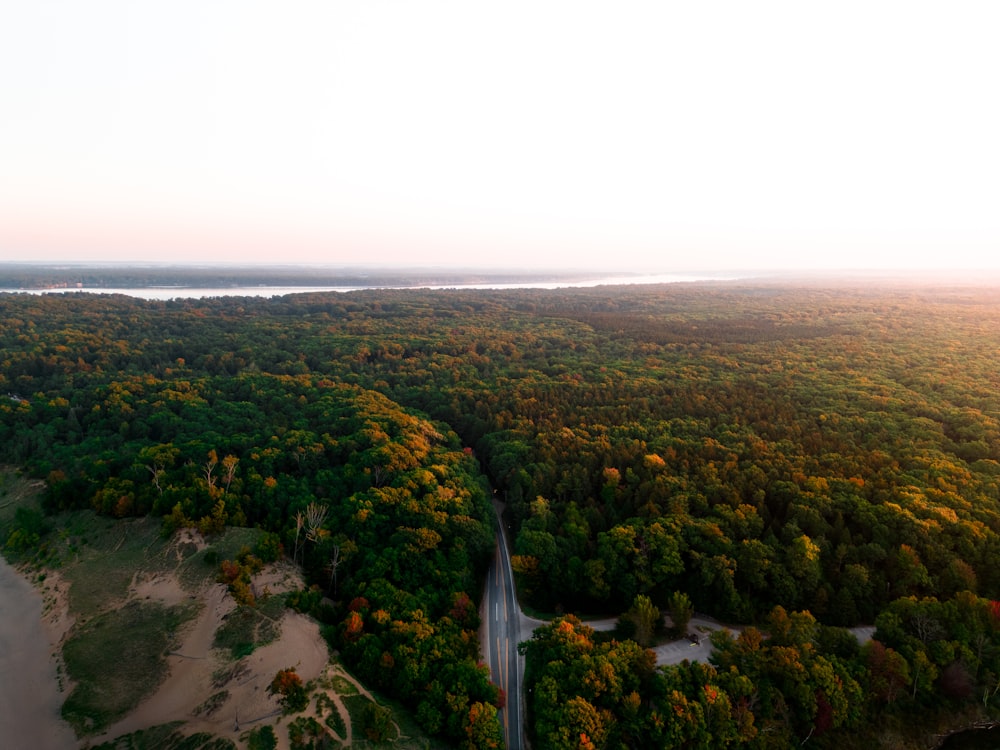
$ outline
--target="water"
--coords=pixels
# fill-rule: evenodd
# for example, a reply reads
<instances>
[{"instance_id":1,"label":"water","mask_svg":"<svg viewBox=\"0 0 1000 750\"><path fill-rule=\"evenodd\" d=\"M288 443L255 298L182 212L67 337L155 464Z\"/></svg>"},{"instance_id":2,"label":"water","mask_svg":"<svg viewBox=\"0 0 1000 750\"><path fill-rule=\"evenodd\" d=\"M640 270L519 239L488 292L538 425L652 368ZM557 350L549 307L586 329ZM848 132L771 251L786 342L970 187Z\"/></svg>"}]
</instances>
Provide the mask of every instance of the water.
<instances>
[{"instance_id":1,"label":"water","mask_svg":"<svg viewBox=\"0 0 1000 750\"><path fill-rule=\"evenodd\" d=\"M158 286L123 288L86 287L81 288L25 289L0 289L0 293L56 294L78 292L101 294L118 294L150 300L162 300L235 296L270 297L290 294L326 292L341 293L381 288L382 287L336 286L309 287L303 286L258 286L240 287L196 287ZM395 289L420 289L443 290L447 289L492 290L586 288L604 285L653 284L705 281L723 281L732 280L740 277L729 275L713 275L656 274L628 276L598 277L587 280L563 280L504 283L449 284L400 287L383 287Z\"/></svg>"},{"instance_id":2,"label":"water","mask_svg":"<svg viewBox=\"0 0 1000 750\"><path fill-rule=\"evenodd\" d=\"M30 748L34 750L62 750L78 746L73 731L61 718L60 709L64 696L59 692L55 664L50 655L50 643L41 623L43 601L40 595L7 561L0 557L0 745L6 748Z\"/></svg>"}]
</instances>

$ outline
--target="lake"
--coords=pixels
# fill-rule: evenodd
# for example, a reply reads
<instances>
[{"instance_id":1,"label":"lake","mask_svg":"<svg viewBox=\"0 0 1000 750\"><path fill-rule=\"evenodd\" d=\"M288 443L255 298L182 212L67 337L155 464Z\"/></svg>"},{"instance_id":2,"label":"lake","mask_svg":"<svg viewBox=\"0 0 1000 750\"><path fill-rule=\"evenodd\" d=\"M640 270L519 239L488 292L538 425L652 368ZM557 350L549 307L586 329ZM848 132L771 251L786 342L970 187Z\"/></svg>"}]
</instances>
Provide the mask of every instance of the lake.
<instances>
[{"instance_id":1,"label":"lake","mask_svg":"<svg viewBox=\"0 0 1000 750\"><path fill-rule=\"evenodd\" d=\"M646 275L599 277L588 280L572 281L560 280L517 283L490 283L433 285L410 287L308 286L258 286L202 287L158 286L123 288L88 287L40 289L0 289L0 293L56 294L67 293L120 294L150 300L166 300L182 298L202 298L236 296L269 297L300 293L343 293L383 288L398 289L420 289L443 290L448 289L489 290L587 288L606 285L653 284L677 283L703 281L727 281L740 277L729 275L652 274Z\"/></svg>"}]
</instances>

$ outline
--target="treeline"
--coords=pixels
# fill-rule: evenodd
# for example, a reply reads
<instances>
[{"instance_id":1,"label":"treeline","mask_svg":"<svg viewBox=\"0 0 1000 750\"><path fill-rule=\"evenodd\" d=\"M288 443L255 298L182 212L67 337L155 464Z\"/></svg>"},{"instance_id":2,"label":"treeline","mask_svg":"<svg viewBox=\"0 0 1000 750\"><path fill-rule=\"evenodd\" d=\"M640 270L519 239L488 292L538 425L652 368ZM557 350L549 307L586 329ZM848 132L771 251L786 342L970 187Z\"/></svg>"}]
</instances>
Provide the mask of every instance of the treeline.
<instances>
[{"instance_id":1,"label":"treeline","mask_svg":"<svg viewBox=\"0 0 1000 750\"><path fill-rule=\"evenodd\" d=\"M994 703L1000 677L1000 605L965 592L947 600L906 598L897 600L878 616L875 638L862 645L849 630L819 624L809 612L789 612L778 606L766 618L763 631L751 626L735 634L725 629L712 634L715 650L710 664L688 662L666 669L654 669L653 654L630 641L599 633L570 615L538 630L521 648L527 655L526 685L535 747L546 748L786 748L804 744L824 748L867 748L878 745L881 732L902 746L923 747L936 728L916 716L970 716L969 703Z\"/></svg>"},{"instance_id":2,"label":"treeline","mask_svg":"<svg viewBox=\"0 0 1000 750\"><path fill-rule=\"evenodd\" d=\"M825 626L870 623L902 597L953 599L962 592L1000 599L1000 377L994 363L1000 347L1000 295L991 289L932 287L794 287L760 283L504 291L391 291L150 302L108 295L6 296L0 302L0 410L4 458L50 479L52 506L86 502L106 512L179 512L187 520L211 519L216 499L204 485L208 451L216 451L215 491L228 455L240 461L225 494L228 519L276 529L294 549L294 515L313 501L330 508L326 529L337 534L348 499L401 481L412 496L427 492L413 474L441 463L383 427L392 445L402 445L418 465L387 475L351 421L330 425L333 392L364 409L378 407L436 427L449 451L470 446L508 506L521 599L550 612L622 612L641 594L663 608L674 590L687 593L697 608L729 621L765 624L776 607L809 614ZM356 636L344 649L378 681L373 664L406 660L378 601L360 591L354 609L344 594L338 622ZM408 537L395 526L443 532L423 517L392 518L391 544L418 550L432 540ZM179 451L170 466L176 480L156 487L148 453L168 444ZM467 577L420 613L441 618L461 592L476 600ZM419 690L430 673L418 671L402 690ZM318 558L311 562L316 580L331 577ZM425 708L426 726L449 722ZM475 484L472 459L464 454L467 483ZM488 517L467 512L483 529ZM478 541L465 554L477 560Z\"/></svg>"}]
</instances>

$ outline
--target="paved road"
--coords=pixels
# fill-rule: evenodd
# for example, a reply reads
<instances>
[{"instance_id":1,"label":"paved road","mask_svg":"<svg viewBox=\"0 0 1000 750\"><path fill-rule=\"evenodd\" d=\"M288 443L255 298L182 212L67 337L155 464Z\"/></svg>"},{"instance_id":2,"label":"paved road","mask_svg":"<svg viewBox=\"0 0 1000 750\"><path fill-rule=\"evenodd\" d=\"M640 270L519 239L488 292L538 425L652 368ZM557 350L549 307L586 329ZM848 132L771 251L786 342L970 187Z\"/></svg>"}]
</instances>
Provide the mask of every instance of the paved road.
<instances>
[{"instance_id":1,"label":"paved road","mask_svg":"<svg viewBox=\"0 0 1000 750\"><path fill-rule=\"evenodd\" d=\"M493 681L506 692L506 706L501 711L501 720L508 750L520 750L523 746L523 702L521 693L523 669L522 659L518 655L517 646L521 638L521 613L517 602L508 545L498 510L497 548L488 574L483 606L484 632L484 646Z\"/></svg>"},{"instance_id":2,"label":"paved road","mask_svg":"<svg viewBox=\"0 0 1000 750\"><path fill-rule=\"evenodd\" d=\"M522 750L526 745L524 739L523 658L518 655L517 646L522 638L529 639L534 628L545 623L525 617L521 611L517 601L510 559L509 547L499 507L494 505L497 516L497 546L488 574L481 612L483 621L482 642L493 682L501 687L506 695L506 706L499 712L508 750ZM700 644L694 645L686 639L661 644L653 648L658 666L679 664L684 660L708 662L713 650L707 634L724 626L709 618L693 617L689 624L689 630L702 636ZM597 630L610 630L615 627L617 617L585 623ZM859 627L851 629L862 644L870 640L874 631L874 627ZM729 626L737 633L741 628Z\"/></svg>"}]
</instances>

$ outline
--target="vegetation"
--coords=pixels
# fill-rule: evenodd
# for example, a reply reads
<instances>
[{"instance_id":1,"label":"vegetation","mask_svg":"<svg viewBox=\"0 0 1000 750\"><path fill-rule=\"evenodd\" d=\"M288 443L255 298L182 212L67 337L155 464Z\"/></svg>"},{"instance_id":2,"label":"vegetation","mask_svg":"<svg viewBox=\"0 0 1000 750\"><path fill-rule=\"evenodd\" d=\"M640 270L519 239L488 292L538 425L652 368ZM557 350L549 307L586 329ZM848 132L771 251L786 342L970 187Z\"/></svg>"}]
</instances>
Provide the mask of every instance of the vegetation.
<instances>
[{"instance_id":1,"label":"vegetation","mask_svg":"<svg viewBox=\"0 0 1000 750\"><path fill-rule=\"evenodd\" d=\"M729 747L784 748L800 744L805 737L817 747L869 747L886 727L865 733L865 727L887 722L914 724L930 735L937 726L924 720L926 712L953 719L973 702L994 710L1000 669L1000 605L965 592L944 603L933 598L896 600L879 616L875 638L863 646L845 629L821 626L810 613L774 609L760 630L751 625L736 635L725 629L712 635L715 650L710 664L690 663L656 671L651 652L640 649L633 641L604 638L571 615L539 629L523 647L530 668L526 677L536 742L541 747L632 747L636 746L720 748ZM898 726L894 738L906 737L908 746L923 744L923 737Z\"/></svg>"},{"instance_id":2,"label":"vegetation","mask_svg":"<svg viewBox=\"0 0 1000 750\"><path fill-rule=\"evenodd\" d=\"M236 659L248 656L256 649L273 641L278 636L278 619L284 606L283 597L272 597L256 606L240 606L227 617L225 623L216 631L214 642L216 648L228 650L232 657Z\"/></svg>"},{"instance_id":3,"label":"vegetation","mask_svg":"<svg viewBox=\"0 0 1000 750\"><path fill-rule=\"evenodd\" d=\"M94 618L81 627L64 645L63 654L69 676L78 683L63 704L62 715L80 734L99 732L124 715L166 675L166 665L162 657L171 645L170 635L193 613L185 607L169 607L133 602Z\"/></svg>"},{"instance_id":4,"label":"vegetation","mask_svg":"<svg viewBox=\"0 0 1000 750\"><path fill-rule=\"evenodd\" d=\"M459 270L389 269L384 267L331 269L311 268L305 271L299 266L272 266L260 268L224 267L217 268L177 266L173 264L149 265L139 268L119 266L57 263L53 264L0 262L0 289L46 289L75 288L79 285L88 289L113 288L179 287L177 294L183 294L183 288L220 288L276 286L312 288L319 287L346 288L409 287L441 285L458 285L488 282L497 284L528 283L535 281L552 282L552 272ZM593 278L591 273L564 271L559 276L564 280Z\"/></svg>"},{"instance_id":5,"label":"vegetation","mask_svg":"<svg viewBox=\"0 0 1000 750\"><path fill-rule=\"evenodd\" d=\"M165 724L136 732L106 743L95 746L92 750L236 750L236 745L229 740L212 737L204 733L184 735L175 724ZM251 746L251 750L256 750L256 747L263 749L266 745Z\"/></svg>"},{"instance_id":6,"label":"vegetation","mask_svg":"<svg viewBox=\"0 0 1000 750\"><path fill-rule=\"evenodd\" d=\"M536 747L585 745L612 747L627 745L755 746L848 742L890 719L996 709L998 635L991 602L1000 599L1000 433L1000 292L986 287L847 287L740 283L538 291L389 291L150 302L109 295L0 296L0 429L0 458L47 482L46 510L95 509L124 529L150 515L168 531L190 525L213 535L228 526L257 526L305 569L320 596L301 594L294 605L317 613L348 663L364 681L409 703L425 731L468 744L483 721L492 734L500 698L478 661L476 597L492 545L491 511L481 467L506 503L521 597L541 611L624 613L632 637L651 643L662 612L683 621L694 609L751 626L716 643L716 663L657 671L633 639L605 640L569 616L539 631L526 648ZM4 537L11 552L44 554L53 543L43 517L10 520ZM837 627L876 623L876 641L858 651ZM217 559L242 566L237 550Z\"/></svg>"},{"instance_id":7,"label":"vegetation","mask_svg":"<svg viewBox=\"0 0 1000 750\"><path fill-rule=\"evenodd\" d=\"M297 713L303 711L308 704L310 699L306 687L293 666L279 671L275 676L268 688L268 692L279 696L279 701L286 713Z\"/></svg>"}]
</instances>

